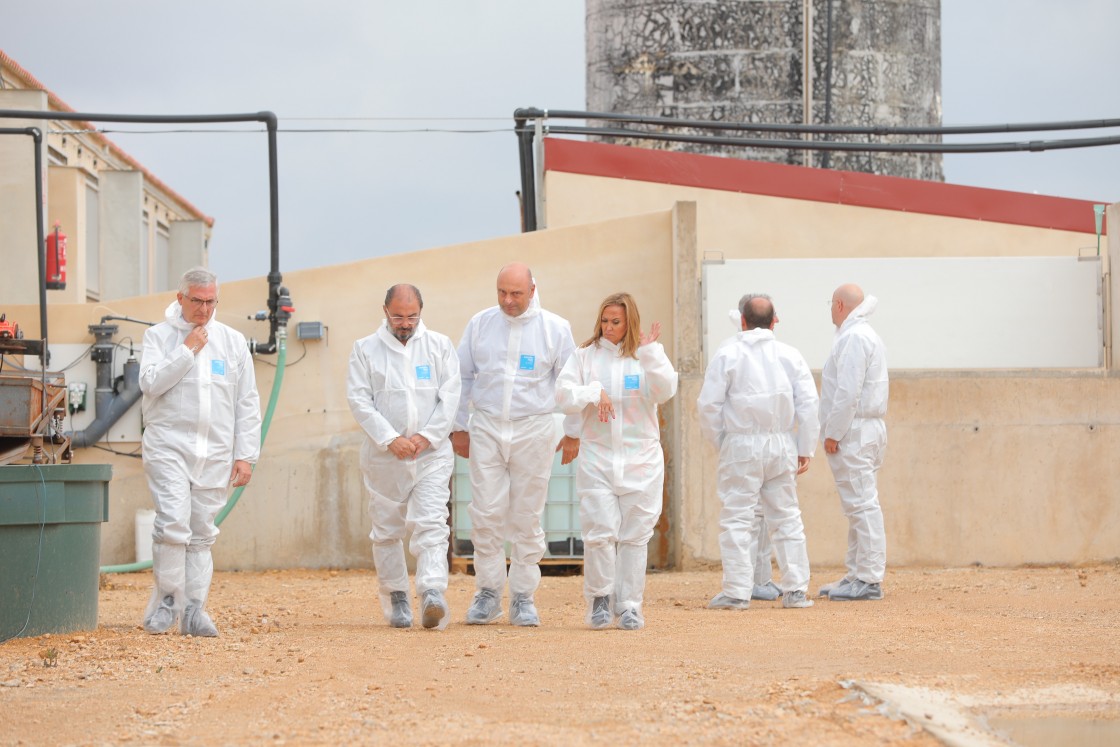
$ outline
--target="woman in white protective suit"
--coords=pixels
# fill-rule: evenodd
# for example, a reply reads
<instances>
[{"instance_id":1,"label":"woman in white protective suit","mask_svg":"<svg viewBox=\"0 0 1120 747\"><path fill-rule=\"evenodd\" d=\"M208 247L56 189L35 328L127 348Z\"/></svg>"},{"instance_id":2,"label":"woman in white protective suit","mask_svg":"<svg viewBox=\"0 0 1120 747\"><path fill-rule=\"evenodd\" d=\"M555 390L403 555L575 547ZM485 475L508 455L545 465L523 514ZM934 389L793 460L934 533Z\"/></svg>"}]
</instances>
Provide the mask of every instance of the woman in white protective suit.
<instances>
[{"instance_id":1,"label":"woman in white protective suit","mask_svg":"<svg viewBox=\"0 0 1120 747\"><path fill-rule=\"evenodd\" d=\"M581 413L581 444L576 482L580 503L581 532L584 544L584 593L588 608L586 621L594 630L609 627L617 618L620 629L635 630L644 626L642 611L648 543L661 512L664 472L657 408L676 393L678 377L659 342L660 323L654 322L648 334L642 334L638 305L628 293L616 293L602 301L592 337L581 345L568 360L557 381L557 402L565 414Z\"/></svg>"},{"instance_id":2,"label":"woman in white protective suit","mask_svg":"<svg viewBox=\"0 0 1120 747\"><path fill-rule=\"evenodd\" d=\"M143 463L156 511L153 532L153 592L144 617L144 629L151 634L168 631L179 617L181 633L212 638L219 632L205 611L213 570L211 548L219 532L215 524L216 515L226 502L228 488L247 485L260 452L261 415L252 358L244 335L213 318L218 299L217 276L202 267L184 273L176 300L166 309L165 320L144 333L140 386L143 393Z\"/></svg>"}]
</instances>

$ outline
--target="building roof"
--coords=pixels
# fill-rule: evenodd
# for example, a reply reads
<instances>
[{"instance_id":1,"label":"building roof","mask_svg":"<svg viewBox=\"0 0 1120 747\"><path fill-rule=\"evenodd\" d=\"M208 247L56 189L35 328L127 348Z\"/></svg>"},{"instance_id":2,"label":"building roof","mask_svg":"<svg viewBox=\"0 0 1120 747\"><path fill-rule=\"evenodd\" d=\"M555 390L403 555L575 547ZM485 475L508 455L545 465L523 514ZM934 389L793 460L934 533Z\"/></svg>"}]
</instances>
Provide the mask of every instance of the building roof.
<instances>
[{"instance_id":1,"label":"building roof","mask_svg":"<svg viewBox=\"0 0 1120 747\"><path fill-rule=\"evenodd\" d=\"M118 158L144 175L145 180L182 206L184 210L197 219L204 221L206 225L212 227L214 223L214 218L205 214L190 202L168 186L126 152L101 133L94 131L89 135L106 147ZM41 90L47 93L49 106L53 111L75 112L75 110L63 101L29 72L2 50L0 50L0 64L5 66L29 89ZM90 122L78 121L73 125L86 129L95 130L94 126Z\"/></svg>"},{"instance_id":2,"label":"building roof","mask_svg":"<svg viewBox=\"0 0 1120 747\"><path fill-rule=\"evenodd\" d=\"M544 139L546 170L805 200L970 219L1096 234L1092 201L1081 200L853 172L804 167L740 159L553 138Z\"/></svg>"}]
</instances>

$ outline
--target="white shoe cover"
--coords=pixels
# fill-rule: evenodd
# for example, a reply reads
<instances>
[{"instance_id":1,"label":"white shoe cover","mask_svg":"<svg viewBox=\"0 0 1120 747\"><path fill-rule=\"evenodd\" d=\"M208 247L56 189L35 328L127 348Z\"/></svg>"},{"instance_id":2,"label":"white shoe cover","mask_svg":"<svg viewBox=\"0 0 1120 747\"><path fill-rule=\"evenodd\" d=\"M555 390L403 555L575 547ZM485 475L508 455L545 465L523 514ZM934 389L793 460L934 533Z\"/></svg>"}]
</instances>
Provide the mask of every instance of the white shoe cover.
<instances>
[{"instance_id":1,"label":"white shoe cover","mask_svg":"<svg viewBox=\"0 0 1120 747\"><path fill-rule=\"evenodd\" d=\"M153 591L144 615L144 629L150 633L157 634L165 632L171 628L185 606L186 545L176 545L153 542Z\"/></svg>"}]
</instances>

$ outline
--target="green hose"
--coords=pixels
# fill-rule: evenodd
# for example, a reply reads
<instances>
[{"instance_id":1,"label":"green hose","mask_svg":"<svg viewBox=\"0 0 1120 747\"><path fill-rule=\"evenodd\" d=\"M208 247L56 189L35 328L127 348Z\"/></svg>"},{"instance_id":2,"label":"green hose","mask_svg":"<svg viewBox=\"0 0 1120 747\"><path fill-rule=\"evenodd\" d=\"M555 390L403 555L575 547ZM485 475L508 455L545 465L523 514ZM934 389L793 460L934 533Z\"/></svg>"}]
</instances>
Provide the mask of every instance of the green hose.
<instances>
[{"instance_id":1,"label":"green hose","mask_svg":"<svg viewBox=\"0 0 1120 747\"><path fill-rule=\"evenodd\" d=\"M261 443L263 447L278 400L284 373L286 358L286 334L280 333L277 337L277 354L276 371L268 405L262 422L261 435ZM99 573L126 573L142 571L152 567L152 561L148 560L129 564L100 566ZM234 490L230 498L215 519L215 524L220 526L238 501L245 486L240 486Z\"/></svg>"}]
</instances>

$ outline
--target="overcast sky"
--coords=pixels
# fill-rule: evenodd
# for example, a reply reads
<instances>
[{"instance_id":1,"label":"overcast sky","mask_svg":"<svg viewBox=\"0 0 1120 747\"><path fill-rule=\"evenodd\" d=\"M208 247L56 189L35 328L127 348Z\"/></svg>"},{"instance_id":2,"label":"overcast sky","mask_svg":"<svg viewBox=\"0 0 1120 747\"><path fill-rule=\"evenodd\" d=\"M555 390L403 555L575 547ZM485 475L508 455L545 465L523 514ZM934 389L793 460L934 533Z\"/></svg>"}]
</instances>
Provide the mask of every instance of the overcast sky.
<instances>
[{"instance_id":1,"label":"overcast sky","mask_svg":"<svg viewBox=\"0 0 1120 747\"><path fill-rule=\"evenodd\" d=\"M321 0L151 2L147 0L55 0L48 4L12 1L0 16L0 47L77 111L158 114L274 111L282 129L328 127L383 131L357 133L280 133L281 271L512 234L518 231L518 160L511 113L520 106L584 110L584 4L579 0L413 0L409 2ZM1120 2L1111 0L942 0L943 123L948 125L1120 118L1120 96L1115 77L1120 68ZM106 125L108 136L215 221L210 266L225 280L265 275L269 268L266 140L264 134L127 134L136 126ZM1059 152L945 156L944 171L948 182L1109 202L1120 200L1120 146ZM1008 140L1100 135L1094 132L1000 136ZM480 133L384 132L403 129L497 131Z\"/></svg>"}]
</instances>

